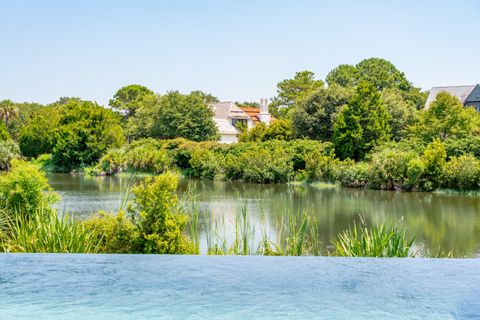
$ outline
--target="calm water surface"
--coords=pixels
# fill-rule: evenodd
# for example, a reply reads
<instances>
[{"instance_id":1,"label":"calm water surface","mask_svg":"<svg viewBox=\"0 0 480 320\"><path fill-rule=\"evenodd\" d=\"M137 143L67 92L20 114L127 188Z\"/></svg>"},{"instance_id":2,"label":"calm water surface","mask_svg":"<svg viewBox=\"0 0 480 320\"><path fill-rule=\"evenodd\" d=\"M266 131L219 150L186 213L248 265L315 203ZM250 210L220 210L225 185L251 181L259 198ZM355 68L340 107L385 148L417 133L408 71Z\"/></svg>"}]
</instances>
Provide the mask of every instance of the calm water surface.
<instances>
[{"instance_id":1,"label":"calm water surface","mask_svg":"<svg viewBox=\"0 0 480 320\"><path fill-rule=\"evenodd\" d=\"M0 254L0 319L73 320L96 319L102 320L173 319L245 319L278 320L282 319L369 320L383 319L396 320L454 320L480 319L480 259L379 259L308 257L277 257L130 255L62 255Z\"/></svg>"},{"instance_id":2,"label":"calm water surface","mask_svg":"<svg viewBox=\"0 0 480 320\"><path fill-rule=\"evenodd\" d=\"M218 181L188 180L181 180L179 191L181 195L193 187L201 205L215 218L224 217L227 225L234 220L235 213L239 206L239 202L247 202L253 224L257 225L257 233L262 232L262 226L266 226L271 232L287 213L292 211L299 214L306 211L315 218L321 239L326 248L332 238L352 224L354 220L358 221L360 213L371 223L394 222L406 227L409 235L416 237L419 249L435 252L442 250L447 252L452 250L455 256L479 257L480 253L480 196L438 193L408 193L338 188L323 188L308 186L276 185L257 185ZM62 210L83 216L87 216L99 210L116 211L131 178L126 177L106 177L74 176L66 174L51 174L49 178L52 187L61 194L62 200L59 206Z\"/></svg>"}]
</instances>

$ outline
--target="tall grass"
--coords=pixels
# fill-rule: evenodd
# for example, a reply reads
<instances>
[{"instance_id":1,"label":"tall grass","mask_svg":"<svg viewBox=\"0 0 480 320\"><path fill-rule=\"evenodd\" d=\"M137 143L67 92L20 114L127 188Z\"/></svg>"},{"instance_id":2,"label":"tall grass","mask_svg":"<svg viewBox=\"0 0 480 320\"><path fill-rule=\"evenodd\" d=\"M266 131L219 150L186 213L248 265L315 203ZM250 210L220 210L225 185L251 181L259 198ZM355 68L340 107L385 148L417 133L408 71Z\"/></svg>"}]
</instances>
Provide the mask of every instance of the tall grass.
<instances>
[{"instance_id":1,"label":"tall grass","mask_svg":"<svg viewBox=\"0 0 480 320\"><path fill-rule=\"evenodd\" d=\"M411 251L414 239L409 239L406 235L406 230L398 228L393 225L387 225L383 224L368 226L363 218L361 218L361 224L357 226L355 222L353 226L339 235L332 243L335 249L333 255L349 257L413 257L417 254Z\"/></svg>"},{"instance_id":2,"label":"tall grass","mask_svg":"<svg viewBox=\"0 0 480 320\"><path fill-rule=\"evenodd\" d=\"M56 211L38 209L28 216L21 214L16 214L6 222L9 228L3 231L3 240L0 245L1 249L6 252L50 253L94 253L98 252L97 240L94 234L86 230L81 222L70 218L68 214L63 215L59 217Z\"/></svg>"}]
</instances>

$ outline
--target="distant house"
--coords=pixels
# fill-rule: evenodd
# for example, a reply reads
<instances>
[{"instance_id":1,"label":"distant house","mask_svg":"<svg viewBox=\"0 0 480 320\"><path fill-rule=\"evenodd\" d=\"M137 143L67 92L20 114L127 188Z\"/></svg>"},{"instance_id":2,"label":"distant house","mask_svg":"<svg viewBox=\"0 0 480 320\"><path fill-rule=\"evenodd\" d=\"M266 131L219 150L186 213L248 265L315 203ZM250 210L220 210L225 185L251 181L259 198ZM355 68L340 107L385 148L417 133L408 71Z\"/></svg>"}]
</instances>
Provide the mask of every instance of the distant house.
<instances>
[{"instance_id":1,"label":"distant house","mask_svg":"<svg viewBox=\"0 0 480 320\"><path fill-rule=\"evenodd\" d=\"M214 112L214 120L218 128L221 137L219 142L226 143L234 143L238 141L237 137L240 132L237 128L240 125L248 129L252 128L257 124L262 122L269 125L272 117L268 111L268 99L261 99L260 108L240 108L233 102L225 102L213 103L209 105Z\"/></svg>"},{"instance_id":2,"label":"distant house","mask_svg":"<svg viewBox=\"0 0 480 320\"><path fill-rule=\"evenodd\" d=\"M476 85L464 86L436 87L431 89L428 97L426 103L425 108L428 108L432 102L436 99L437 95L442 92L446 92L458 98L462 103L466 107L472 106L478 111L480 111L480 85Z\"/></svg>"}]
</instances>

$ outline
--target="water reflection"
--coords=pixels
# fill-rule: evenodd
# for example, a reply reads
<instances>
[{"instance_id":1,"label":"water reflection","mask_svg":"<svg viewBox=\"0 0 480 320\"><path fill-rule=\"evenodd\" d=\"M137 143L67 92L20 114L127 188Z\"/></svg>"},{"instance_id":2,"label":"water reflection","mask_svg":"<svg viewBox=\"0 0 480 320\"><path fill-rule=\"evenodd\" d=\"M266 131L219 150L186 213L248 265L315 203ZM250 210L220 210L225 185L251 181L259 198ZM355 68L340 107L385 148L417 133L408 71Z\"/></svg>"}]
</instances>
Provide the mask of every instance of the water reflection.
<instances>
[{"instance_id":1,"label":"water reflection","mask_svg":"<svg viewBox=\"0 0 480 320\"><path fill-rule=\"evenodd\" d=\"M327 246L332 238L350 225L361 213L369 223L395 222L406 225L409 235L416 237L417 243L434 253L440 249L447 252L453 250L454 256L478 256L480 240L480 197L468 195L431 193L405 193L354 189L332 188L317 188L309 186L279 185L260 185L218 181L196 180L182 180L179 187L180 194L194 189L202 206L211 212L214 217L224 216L227 222L233 220L239 201L247 202L254 222L268 226L275 226L288 211L301 215L305 211L314 216L318 226L322 242ZM54 174L49 176L51 184L62 196L60 207L67 211L86 216L101 209L114 211L118 208L124 191L130 182L128 177L103 177L73 176L65 174Z\"/></svg>"}]
</instances>

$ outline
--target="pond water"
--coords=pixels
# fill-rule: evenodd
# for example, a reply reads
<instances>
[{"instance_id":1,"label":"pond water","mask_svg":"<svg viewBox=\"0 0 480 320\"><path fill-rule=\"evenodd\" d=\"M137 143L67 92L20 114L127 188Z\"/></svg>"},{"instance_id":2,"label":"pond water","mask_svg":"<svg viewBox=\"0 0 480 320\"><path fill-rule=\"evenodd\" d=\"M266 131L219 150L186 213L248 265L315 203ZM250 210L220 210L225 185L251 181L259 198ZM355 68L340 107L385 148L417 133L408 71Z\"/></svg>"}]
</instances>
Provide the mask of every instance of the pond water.
<instances>
[{"instance_id":1,"label":"pond water","mask_svg":"<svg viewBox=\"0 0 480 320\"><path fill-rule=\"evenodd\" d=\"M329 245L331 239L359 219L359 215L363 215L368 223L392 222L406 227L409 235L415 237L417 246L432 253L442 250L446 252L452 251L456 257L478 257L480 253L480 195L437 193L407 193L343 188L328 186L321 187L286 185L261 185L219 181L195 180L183 179L180 184L179 189L180 196L193 188L201 205L215 217L225 217L225 222L233 221L240 202L247 203L252 222L257 225L257 232L261 232L262 226L273 229L289 211L298 214L306 212L314 217L319 229L319 235L325 247ZM119 207L122 198L131 181L130 177L93 177L81 175L51 174L49 180L54 189L61 194L62 200L59 206L61 210L83 216L89 215L99 210L114 211Z\"/></svg>"},{"instance_id":2,"label":"pond water","mask_svg":"<svg viewBox=\"0 0 480 320\"><path fill-rule=\"evenodd\" d=\"M290 319L366 320L385 319L417 320L442 319L480 319L480 259L381 259L306 257L177 256L159 255L98 255L0 254L0 319L67 319L72 320L95 319L123 320L138 319L263 319Z\"/></svg>"}]
</instances>

